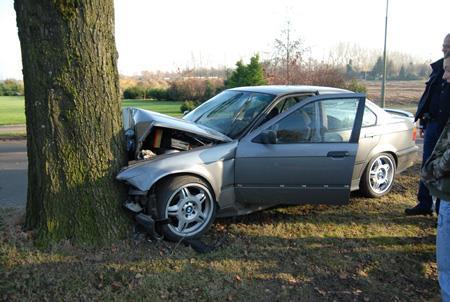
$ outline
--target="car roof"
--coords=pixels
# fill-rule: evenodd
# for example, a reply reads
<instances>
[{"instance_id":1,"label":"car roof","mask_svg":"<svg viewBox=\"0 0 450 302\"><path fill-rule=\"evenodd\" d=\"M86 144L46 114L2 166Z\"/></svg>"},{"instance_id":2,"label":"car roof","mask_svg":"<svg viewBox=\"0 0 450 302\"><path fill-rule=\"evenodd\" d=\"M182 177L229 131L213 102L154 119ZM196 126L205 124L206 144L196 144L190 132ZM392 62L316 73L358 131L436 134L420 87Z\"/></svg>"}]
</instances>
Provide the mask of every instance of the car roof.
<instances>
[{"instance_id":1,"label":"car roof","mask_svg":"<svg viewBox=\"0 0 450 302\"><path fill-rule=\"evenodd\" d=\"M352 91L336 88L319 86L297 85L267 85L263 86L255 86L239 87L230 89L228 90L237 91L256 92L270 94L278 96L287 94L296 93L306 93L311 92L320 94L339 93L352 93Z\"/></svg>"}]
</instances>

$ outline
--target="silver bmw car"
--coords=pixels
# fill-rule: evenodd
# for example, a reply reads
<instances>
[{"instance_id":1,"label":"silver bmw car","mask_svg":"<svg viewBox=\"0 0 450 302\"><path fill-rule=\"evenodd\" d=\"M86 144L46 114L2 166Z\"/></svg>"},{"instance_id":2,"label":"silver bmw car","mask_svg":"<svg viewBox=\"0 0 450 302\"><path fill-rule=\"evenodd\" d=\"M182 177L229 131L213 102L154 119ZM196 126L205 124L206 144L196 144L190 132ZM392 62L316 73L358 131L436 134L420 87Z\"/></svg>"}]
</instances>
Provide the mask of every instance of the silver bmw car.
<instances>
[{"instance_id":1,"label":"silver bmw car","mask_svg":"<svg viewBox=\"0 0 450 302\"><path fill-rule=\"evenodd\" d=\"M124 109L124 123L128 152L132 161L117 175L117 179L129 185L129 198L123 205L135 215L138 222L170 240L194 238L205 232L216 217L240 215L279 205L307 204L344 204L349 202L350 191L359 190L366 196L377 197L387 194L392 187L395 175L413 164L418 148L415 144L415 124L407 117L390 114L371 102L363 95L336 88L309 86L260 86L237 88L226 90L207 101L180 119L149 111L133 108Z\"/></svg>"}]
</instances>

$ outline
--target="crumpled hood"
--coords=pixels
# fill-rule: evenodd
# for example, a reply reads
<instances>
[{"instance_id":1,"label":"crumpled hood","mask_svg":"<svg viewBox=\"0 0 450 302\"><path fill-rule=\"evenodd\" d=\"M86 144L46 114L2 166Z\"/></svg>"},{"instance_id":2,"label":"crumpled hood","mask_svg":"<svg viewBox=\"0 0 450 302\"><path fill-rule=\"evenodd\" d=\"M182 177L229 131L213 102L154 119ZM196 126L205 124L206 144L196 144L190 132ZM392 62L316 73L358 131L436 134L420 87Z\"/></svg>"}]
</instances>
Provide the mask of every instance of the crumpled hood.
<instances>
[{"instance_id":1,"label":"crumpled hood","mask_svg":"<svg viewBox=\"0 0 450 302\"><path fill-rule=\"evenodd\" d=\"M183 131L218 141L225 142L229 142L233 140L225 135L217 131L204 126L199 125L189 121L171 117L170 116L147 110L131 107L129 107L122 110L123 123L125 131L129 129L134 129L136 137L138 141L143 141L150 132L153 127L160 127L173 129Z\"/></svg>"},{"instance_id":2,"label":"crumpled hood","mask_svg":"<svg viewBox=\"0 0 450 302\"><path fill-rule=\"evenodd\" d=\"M198 175L208 180L217 193L221 186L217 182L224 177L223 170L225 166L229 174L233 172L235 152L238 144L237 140L231 142L217 145L200 147L189 151L169 154L160 155L151 160L137 162L121 170L116 177L117 180L125 182L142 191L146 191L150 189L152 185L165 176L172 174L184 173ZM234 180L234 175L229 177Z\"/></svg>"}]
</instances>

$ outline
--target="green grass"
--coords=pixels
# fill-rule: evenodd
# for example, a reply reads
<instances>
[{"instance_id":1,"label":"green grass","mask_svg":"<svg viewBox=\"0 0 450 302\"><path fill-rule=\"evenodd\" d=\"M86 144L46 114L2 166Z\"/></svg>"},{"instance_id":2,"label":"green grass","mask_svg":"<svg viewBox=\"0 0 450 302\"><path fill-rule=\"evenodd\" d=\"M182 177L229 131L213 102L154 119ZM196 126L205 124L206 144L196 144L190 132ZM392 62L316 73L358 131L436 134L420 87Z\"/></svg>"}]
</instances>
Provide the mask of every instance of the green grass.
<instances>
[{"instance_id":1,"label":"green grass","mask_svg":"<svg viewBox=\"0 0 450 302\"><path fill-rule=\"evenodd\" d=\"M25 124L24 103L24 98L20 96L18 97L0 96L0 125L4 125ZM122 105L124 107L136 107L159 112L173 116L181 116L182 114L180 111L181 102L171 102L144 100L123 100Z\"/></svg>"},{"instance_id":2,"label":"green grass","mask_svg":"<svg viewBox=\"0 0 450 302\"><path fill-rule=\"evenodd\" d=\"M25 123L24 104L24 98L20 96L16 97L12 96L0 96L0 125L4 125L23 124Z\"/></svg>"},{"instance_id":3,"label":"green grass","mask_svg":"<svg viewBox=\"0 0 450 302\"><path fill-rule=\"evenodd\" d=\"M0 301L77 301L81 300L112 301L438 301L439 295L435 258L435 217L405 217L403 209L414 204L419 172L419 164L398 177L391 194L379 199L366 199L354 194L349 205L341 206L297 206L274 209L236 218L218 219L203 239L207 244L223 239L224 245L213 253L200 255L182 244L128 239L103 248L85 248L72 245L68 240L43 251L32 246L33 233L23 233L20 227L23 219L12 210L0 212Z\"/></svg>"},{"instance_id":4,"label":"green grass","mask_svg":"<svg viewBox=\"0 0 450 302\"><path fill-rule=\"evenodd\" d=\"M137 100L127 100L122 100L122 107L135 107L144 109L154 111L172 116L176 116L177 117L182 116L180 109L182 102L162 101Z\"/></svg>"},{"instance_id":5,"label":"green grass","mask_svg":"<svg viewBox=\"0 0 450 302\"><path fill-rule=\"evenodd\" d=\"M0 96L0 125L4 125L25 124L24 103L24 97L10 97ZM181 102L158 101L144 100L131 100L127 99L122 101L122 107L135 107L158 112L172 116L179 117L183 115L180 111ZM414 113L416 109L416 105L413 106L405 104L398 104L392 103L387 107L406 110Z\"/></svg>"}]
</instances>

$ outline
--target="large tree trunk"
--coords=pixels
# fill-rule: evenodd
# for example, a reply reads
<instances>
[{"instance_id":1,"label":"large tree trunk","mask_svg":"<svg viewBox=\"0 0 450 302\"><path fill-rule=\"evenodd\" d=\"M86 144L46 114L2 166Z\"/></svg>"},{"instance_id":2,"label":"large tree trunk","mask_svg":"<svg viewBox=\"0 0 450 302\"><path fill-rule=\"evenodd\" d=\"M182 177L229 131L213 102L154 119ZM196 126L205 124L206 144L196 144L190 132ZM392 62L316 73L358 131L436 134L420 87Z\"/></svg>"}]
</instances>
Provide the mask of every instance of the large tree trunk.
<instances>
[{"instance_id":1,"label":"large tree trunk","mask_svg":"<svg viewBox=\"0 0 450 302\"><path fill-rule=\"evenodd\" d=\"M45 244L65 239L83 243L94 244L110 241L124 234L127 224L119 205L124 196L124 189L113 178L126 161L121 125L119 86L117 66L117 54L114 38L114 12L112 0L15 0L15 7L21 45L25 88L25 101L28 159L28 190L26 227L37 230L39 242Z\"/></svg>"}]
</instances>

